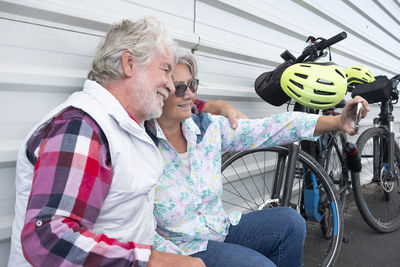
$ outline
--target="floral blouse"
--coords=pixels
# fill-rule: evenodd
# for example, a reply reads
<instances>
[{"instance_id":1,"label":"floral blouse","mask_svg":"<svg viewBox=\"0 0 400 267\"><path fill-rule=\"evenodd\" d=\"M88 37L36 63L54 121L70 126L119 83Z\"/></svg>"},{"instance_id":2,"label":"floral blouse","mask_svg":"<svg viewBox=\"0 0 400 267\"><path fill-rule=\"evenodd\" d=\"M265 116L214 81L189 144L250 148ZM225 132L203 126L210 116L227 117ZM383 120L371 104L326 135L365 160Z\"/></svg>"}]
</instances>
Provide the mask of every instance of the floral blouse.
<instances>
[{"instance_id":1,"label":"floral blouse","mask_svg":"<svg viewBox=\"0 0 400 267\"><path fill-rule=\"evenodd\" d=\"M288 112L261 119L240 119L236 130L232 129L227 118L206 113L194 115L182 123L182 130L187 142L187 150L190 160L190 172L184 165L176 150L167 140L156 120L150 121L147 126L149 132L161 152L164 162L164 170L156 189L154 213L157 224L157 232L154 243L154 248L161 251L187 255L206 250L210 236L220 235L226 237L230 224L235 225L239 223L241 213L225 214L220 197L222 192L221 169L221 154L228 151L240 151L263 146L267 147L291 143L298 140L305 139L314 140L313 135L316 123L319 115L296 112Z\"/></svg>"}]
</instances>

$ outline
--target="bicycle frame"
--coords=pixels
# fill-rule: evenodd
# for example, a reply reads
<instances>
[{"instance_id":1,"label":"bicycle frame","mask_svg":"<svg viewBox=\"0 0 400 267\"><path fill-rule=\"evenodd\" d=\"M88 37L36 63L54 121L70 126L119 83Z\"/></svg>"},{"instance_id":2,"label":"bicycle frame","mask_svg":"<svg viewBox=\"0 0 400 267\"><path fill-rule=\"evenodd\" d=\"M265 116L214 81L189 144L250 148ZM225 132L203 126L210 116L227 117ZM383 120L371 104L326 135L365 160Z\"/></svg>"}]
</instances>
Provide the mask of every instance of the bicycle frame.
<instances>
[{"instance_id":1,"label":"bicycle frame","mask_svg":"<svg viewBox=\"0 0 400 267\"><path fill-rule=\"evenodd\" d=\"M287 163L288 165L285 178L283 177L284 173L276 171L275 174L271 195L271 200L276 201L280 200L282 206L290 206L290 201L292 194L292 190L296 172L296 164L298 161L299 152L301 148L300 142L294 142L288 146L288 158ZM318 206L320 197L315 176L312 172L310 173L303 169L301 171L305 174L303 183L304 183L301 201L300 205L304 205L304 211L307 218L320 222L323 216L318 211ZM279 157L276 170L284 170L285 164L285 157ZM280 193L283 185L283 191L280 198Z\"/></svg>"}]
</instances>

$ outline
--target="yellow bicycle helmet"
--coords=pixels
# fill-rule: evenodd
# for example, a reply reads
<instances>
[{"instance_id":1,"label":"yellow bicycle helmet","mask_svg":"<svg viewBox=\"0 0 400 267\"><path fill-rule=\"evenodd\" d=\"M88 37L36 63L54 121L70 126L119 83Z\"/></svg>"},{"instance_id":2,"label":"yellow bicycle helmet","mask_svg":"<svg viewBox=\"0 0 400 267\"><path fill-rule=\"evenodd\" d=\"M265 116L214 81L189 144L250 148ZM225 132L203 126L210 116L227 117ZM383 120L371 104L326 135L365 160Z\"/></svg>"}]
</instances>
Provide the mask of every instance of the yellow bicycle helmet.
<instances>
[{"instance_id":1,"label":"yellow bicycle helmet","mask_svg":"<svg viewBox=\"0 0 400 267\"><path fill-rule=\"evenodd\" d=\"M282 74L280 82L282 88L286 94L302 105L314 109L327 109L333 107L339 103L345 95L347 88L347 83L344 71L338 67L334 62L326 62L322 63L318 62L306 62L304 63L297 63L287 68Z\"/></svg>"},{"instance_id":2,"label":"yellow bicycle helmet","mask_svg":"<svg viewBox=\"0 0 400 267\"><path fill-rule=\"evenodd\" d=\"M376 80L374 76L371 71L367 68L363 66L359 65L353 65L346 68L345 71L348 85L354 85L373 82Z\"/></svg>"}]
</instances>

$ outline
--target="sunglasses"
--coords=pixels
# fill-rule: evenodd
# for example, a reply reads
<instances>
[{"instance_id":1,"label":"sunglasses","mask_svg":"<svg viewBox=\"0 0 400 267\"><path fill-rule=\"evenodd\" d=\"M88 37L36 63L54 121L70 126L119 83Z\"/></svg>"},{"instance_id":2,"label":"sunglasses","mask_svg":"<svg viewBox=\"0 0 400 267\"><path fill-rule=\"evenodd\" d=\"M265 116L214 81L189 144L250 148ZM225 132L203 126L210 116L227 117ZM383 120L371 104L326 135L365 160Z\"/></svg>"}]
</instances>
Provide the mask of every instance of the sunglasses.
<instances>
[{"instance_id":1,"label":"sunglasses","mask_svg":"<svg viewBox=\"0 0 400 267\"><path fill-rule=\"evenodd\" d=\"M191 92L195 94L197 92L199 81L198 79L188 80L187 86L186 84L182 82L176 83L174 84L175 88L175 95L178 97L182 97L185 95L187 88L189 88Z\"/></svg>"}]
</instances>

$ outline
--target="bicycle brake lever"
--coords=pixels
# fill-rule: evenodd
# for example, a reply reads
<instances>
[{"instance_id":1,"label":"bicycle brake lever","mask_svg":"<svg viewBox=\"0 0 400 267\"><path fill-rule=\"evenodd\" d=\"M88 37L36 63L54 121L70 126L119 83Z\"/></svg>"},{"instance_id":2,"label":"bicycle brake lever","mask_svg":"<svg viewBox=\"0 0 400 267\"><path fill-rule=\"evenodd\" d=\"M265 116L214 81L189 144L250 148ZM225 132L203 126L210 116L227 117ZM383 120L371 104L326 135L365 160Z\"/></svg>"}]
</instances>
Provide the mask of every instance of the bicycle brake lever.
<instances>
[{"instance_id":1,"label":"bicycle brake lever","mask_svg":"<svg viewBox=\"0 0 400 267\"><path fill-rule=\"evenodd\" d=\"M359 125L361 118L361 113L362 103L360 102L358 102L357 106L356 119L354 125L354 132L358 132L359 130Z\"/></svg>"}]
</instances>

